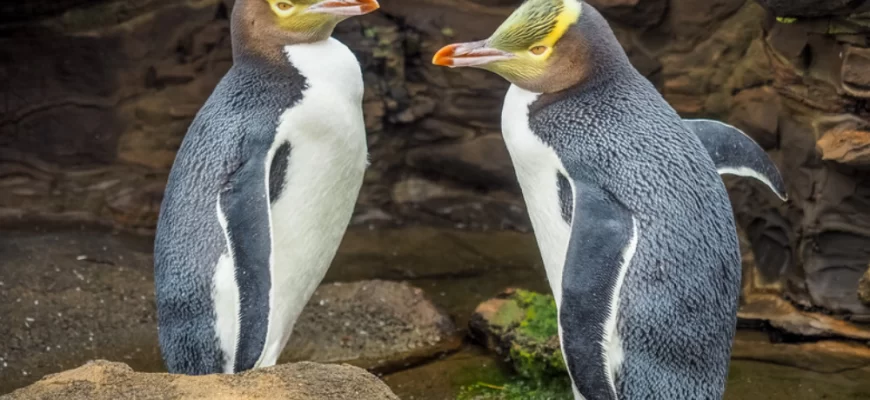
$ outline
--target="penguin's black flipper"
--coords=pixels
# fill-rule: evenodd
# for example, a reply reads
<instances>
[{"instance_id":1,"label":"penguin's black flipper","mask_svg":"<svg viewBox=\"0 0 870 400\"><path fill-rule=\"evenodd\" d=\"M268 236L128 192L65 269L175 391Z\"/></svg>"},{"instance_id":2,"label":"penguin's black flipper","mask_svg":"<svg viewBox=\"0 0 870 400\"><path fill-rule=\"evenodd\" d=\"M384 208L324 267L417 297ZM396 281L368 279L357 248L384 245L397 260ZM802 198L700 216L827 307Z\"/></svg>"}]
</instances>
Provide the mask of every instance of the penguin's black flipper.
<instances>
[{"instance_id":1,"label":"penguin's black flipper","mask_svg":"<svg viewBox=\"0 0 870 400\"><path fill-rule=\"evenodd\" d=\"M616 328L620 289L625 275L637 246L638 233L636 223L630 211L602 188L579 180L573 180L573 216L571 226L571 234L562 277L562 302L559 312L563 352L571 375L578 391L587 399L617 400L614 374L615 366L621 362L622 353Z\"/></svg>"},{"instance_id":2,"label":"penguin's black flipper","mask_svg":"<svg viewBox=\"0 0 870 400\"><path fill-rule=\"evenodd\" d=\"M787 195L783 180L776 166L760 146L748 136L738 129L730 125L715 120L693 119L684 119L684 124L697 135L710 154L720 175L728 174L753 178L767 185L781 200L787 200Z\"/></svg>"},{"instance_id":3,"label":"penguin's black flipper","mask_svg":"<svg viewBox=\"0 0 870 400\"><path fill-rule=\"evenodd\" d=\"M251 157L234 172L220 194L220 204L234 265L234 272L239 295L239 326L234 371L239 372L252 369L264 351L269 321L269 298L271 286L271 237L270 204L266 187L265 155L258 157Z\"/></svg>"}]
</instances>

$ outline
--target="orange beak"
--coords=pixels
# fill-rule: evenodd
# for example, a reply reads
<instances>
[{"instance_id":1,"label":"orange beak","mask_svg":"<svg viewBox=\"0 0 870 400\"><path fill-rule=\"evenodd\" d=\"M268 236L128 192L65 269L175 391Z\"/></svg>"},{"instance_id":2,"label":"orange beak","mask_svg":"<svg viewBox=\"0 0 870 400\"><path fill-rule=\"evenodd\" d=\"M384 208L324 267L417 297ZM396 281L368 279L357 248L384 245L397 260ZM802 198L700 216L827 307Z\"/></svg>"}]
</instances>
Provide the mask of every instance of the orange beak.
<instances>
[{"instance_id":1,"label":"orange beak","mask_svg":"<svg viewBox=\"0 0 870 400\"><path fill-rule=\"evenodd\" d=\"M515 56L511 53L488 47L486 41L452 44L444 47L437 52L432 61L435 65L451 67L470 67L481 66L495 62L510 59Z\"/></svg>"},{"instance_id":2,"label":"orange beak","mask_svg":"<svg viewBox=\"0 0 870 400\"><path fill-rule=\"evenodd\" d=\"M307 11L312 12L316 12L348 17L363 15L379 9L379 3L375 0L324 0L309 7Z\"/></svg>"}]
</instances>

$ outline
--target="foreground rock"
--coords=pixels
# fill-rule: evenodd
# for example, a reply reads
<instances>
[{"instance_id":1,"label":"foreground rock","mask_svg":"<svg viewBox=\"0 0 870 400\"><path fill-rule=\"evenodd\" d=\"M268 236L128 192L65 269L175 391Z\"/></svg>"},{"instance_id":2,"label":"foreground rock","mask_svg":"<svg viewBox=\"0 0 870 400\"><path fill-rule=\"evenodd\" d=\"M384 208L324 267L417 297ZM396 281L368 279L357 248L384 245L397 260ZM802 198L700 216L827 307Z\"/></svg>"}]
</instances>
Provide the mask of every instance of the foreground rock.
<instances>
[{"instance_id":1,"label":"foreground rock","mask_svg":"<svg viewBox=\"0 0 870 400\"><path fill-rule=\"evenodd\" d=\"M68 400L109 400L124 399L139 400L154 399L169 400L173 399L244 400L266 399L307 400L399 400L385 384L369 373L359 368L345 365L324 365L307 362L281 365L234 375L187 376L157 373L136 373L126 364L102 361L93 361L76 369L48 376L34 384L2 397L3 400L63 399Z\"/></svg>"},{"instance_id":2,"label":"foreground rock","mask_svg":"<svg viewBox=\"0 0 870 400\"><path fill-rule=\"evenodd\" d=\"M345 362L368 369L384 372L411 365L443 353L458 349L461 345L461 339L452 321L427 298L422 290L405 283L375 280L349 283L335 283L322 285L315 293L298 321L290 342L282 355L282 360L310 360L320 362Z\"/></svg>"}]
</instances>

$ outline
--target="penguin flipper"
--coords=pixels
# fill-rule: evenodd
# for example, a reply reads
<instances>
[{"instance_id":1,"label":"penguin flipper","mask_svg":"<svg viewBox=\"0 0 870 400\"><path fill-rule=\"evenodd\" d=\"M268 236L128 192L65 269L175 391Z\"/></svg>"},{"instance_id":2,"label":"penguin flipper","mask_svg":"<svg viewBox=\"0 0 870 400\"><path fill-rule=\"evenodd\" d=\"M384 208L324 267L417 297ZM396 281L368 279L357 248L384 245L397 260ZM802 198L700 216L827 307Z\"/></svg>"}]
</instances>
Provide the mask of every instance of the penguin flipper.
<instances>
[{"instance_id":1,"label":"penguin flipper","mask_svg":"<svg viewBox=\"0 0 870 400\"><path fill-rule=\"evenodd\" d=\"M238 312L238 324L235 354L229 357L233 361L232 370L236 373L254 368L264 351L269 325L271 277L271 236L270 207L266 182L265 156L246 161L233 173L220 194L220 207L233 265L235 281L238 291L238 310L217 310L217 312Z\"/></svg>"},{"instance_id":2,"label":"penguin flipper","mask_svg":"<svg viewBox=\"0 0 870 400\"><path fill-rule=\"evenodd\" d=\"M697 119L684 119L684 124L698 136L713 160L720 175L728 174L753 178L765 184L783 201L788 200L784 182L776 166L760 146L748 136L738 129L730 125L715 120Z\"/></svg>"},{"instance_id":3,"label":"penguin flipper","mask_svg":"<svg viewBox=\"0 0 870 400\"><path fill-rule=\"evenodd\" d=\"M629 210L601 187L578 180L572 180L573 208L570 237L562 278L562 298L559 314L560 335L562 340L563 353L576 389L587 399L617 399L615 377L622 360L622 349L616 326L620 292L624 277L636 250L638 239L638 228L635 218Z\"/></svg>"}]
</instances>

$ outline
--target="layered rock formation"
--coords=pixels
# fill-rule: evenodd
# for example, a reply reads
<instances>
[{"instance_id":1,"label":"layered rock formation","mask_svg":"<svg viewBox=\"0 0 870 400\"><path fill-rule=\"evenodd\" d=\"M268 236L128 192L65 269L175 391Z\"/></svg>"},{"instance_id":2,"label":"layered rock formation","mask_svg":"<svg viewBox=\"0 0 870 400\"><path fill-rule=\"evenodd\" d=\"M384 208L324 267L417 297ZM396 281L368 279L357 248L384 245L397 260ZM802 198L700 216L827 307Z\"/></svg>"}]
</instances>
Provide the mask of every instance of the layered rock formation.
<instances>
[{"instance_id":1,"label":"layered rock formation","mask_svg":"<svg viewBox=\"0 0 870 400\"><path fill-rule=\"evenodd\" d=\"M870 128L870 51L867 1L844 1L650 0L589 0L607 16L635 66L658 86L666 99L685 117L702 116L726 120L745 130L772 154L786 177L791 200L784 205L757 184L728 179L739 221L753 250L747 257L745 294L775 293L803 306L860 319L870 318L870 309L858 300L857 286L870 258ZM41 0L0 7L0 82L5 83L0 134L0 218L35 217L94 221L147 232L153 229L167 173L187 125L230 63L228 17L232 0L149 0L132 3L113 0L94 2ZM409 222L452 225L472 229L530 229L509 160L499 135L499 111L507 83L483 71L456 71L432 66L429 61L435 50L449 41L486 38L520 0L383 0L381 12L341 24L336 35L355 51L366 73L365 109L372 160L355 219L358 224L391 224Z\"/></svg>"}]
</instances>

